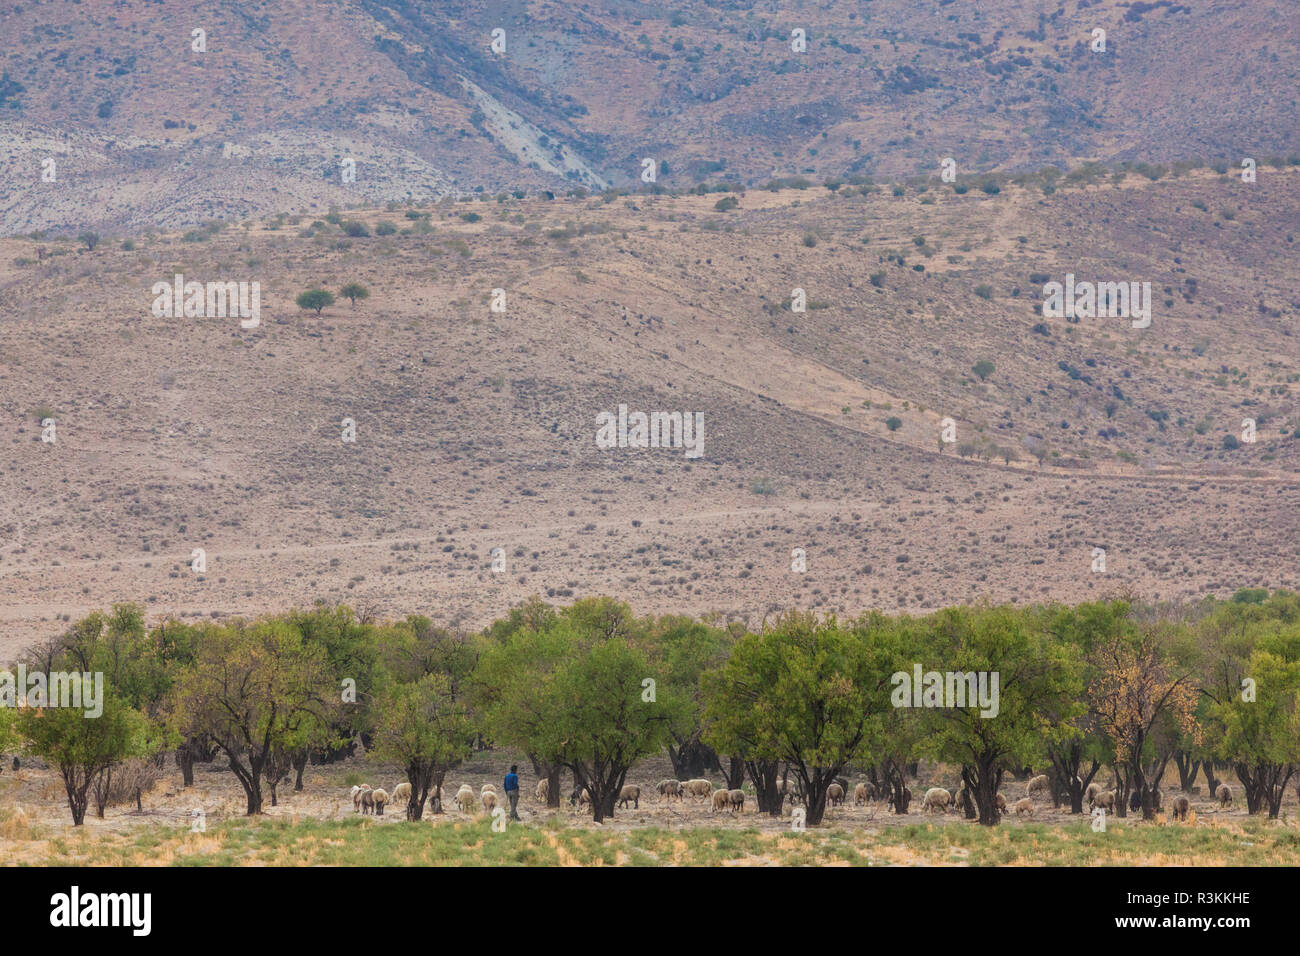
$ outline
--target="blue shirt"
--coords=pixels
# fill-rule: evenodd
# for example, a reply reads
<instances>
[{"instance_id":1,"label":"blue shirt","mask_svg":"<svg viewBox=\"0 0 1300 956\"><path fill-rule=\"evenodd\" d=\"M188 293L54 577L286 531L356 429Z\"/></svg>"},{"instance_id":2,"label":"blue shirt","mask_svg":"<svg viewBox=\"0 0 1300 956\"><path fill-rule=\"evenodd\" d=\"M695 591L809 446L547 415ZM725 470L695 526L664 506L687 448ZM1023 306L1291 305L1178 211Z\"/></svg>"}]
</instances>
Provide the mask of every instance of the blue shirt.
<instances>
[{"instance_id":1,"label":"blue shirt","mask_svg":"<svg viewBox=\"0 0 1300 956\"><path fill-rule=\"evenodd\" d=\"M504 789L508 792L519 789L517 773L508 773L504 779Z\"/></svg>"}]
</instances>

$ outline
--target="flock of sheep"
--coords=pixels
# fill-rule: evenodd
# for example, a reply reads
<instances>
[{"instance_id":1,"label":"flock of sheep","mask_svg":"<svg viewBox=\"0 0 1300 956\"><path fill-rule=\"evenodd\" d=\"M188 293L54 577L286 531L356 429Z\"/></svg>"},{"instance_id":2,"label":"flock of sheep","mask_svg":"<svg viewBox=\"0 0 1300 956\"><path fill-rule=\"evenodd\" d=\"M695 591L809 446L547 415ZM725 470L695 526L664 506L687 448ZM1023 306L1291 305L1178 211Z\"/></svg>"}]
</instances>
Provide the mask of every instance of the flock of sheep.
<instances>
[{"instance_id":1,"label":"flock of sheep","mask_svg":"<svg viewBox=\"0 0 1300 956\"><path fill-rule=\"evenodd\" d=\"M711 811L744 812L745 792L739 789L715 789L711 781L700 778L684 781L666 778L655 786L662 802L690 798L711 800ZM411 787L407 781L394 786L392 793L363 784L351 787L354 813L383 815L385 806L410 801ZM484 783L477 796L469 784L461 784L453 801L464 814L474 814L477 806L490 815L501 801L494 783ZM1025 796L1009 806L1001 792L995 794L999 811L1032 816L1034 812L1033 794L1050 790L1050 777L1042 773L1026 783ZM922 813L961 808L966 798L965 788L949 790L932 786L924 794L921 805ZM1114 811L1116 790L1103 790L1099 784L1091 782L1084 793L1090 812L1096 808ZM843 806L849 787L848 780L837 777L826 791L827 807ZM877 788L871 782L858 782L853 788L854 806L862 806L878 799ZM778 794L783 804L788 797L792 804L805 801L795 781L787 779L778 782ZM620 791L617 806L638 809L641 789L638 785L624 785ZM1187 821L1191 802L1180 794L1171 801L1174 821ZM586 787L578 786L569 794L570 807L590 804L590 793ZM1214 794L1222 809L1232 804L1232 788L1224 782ZM546 803L549 795L548 781L544 777L536 784L535 795L539 803ZM1157 809L1162 809L1160 793L1156 791ZM1129 809L1139 809L1135 794ZM911 790L905 787L905 795L910 802Z\"/></svg>"}]
</instances>

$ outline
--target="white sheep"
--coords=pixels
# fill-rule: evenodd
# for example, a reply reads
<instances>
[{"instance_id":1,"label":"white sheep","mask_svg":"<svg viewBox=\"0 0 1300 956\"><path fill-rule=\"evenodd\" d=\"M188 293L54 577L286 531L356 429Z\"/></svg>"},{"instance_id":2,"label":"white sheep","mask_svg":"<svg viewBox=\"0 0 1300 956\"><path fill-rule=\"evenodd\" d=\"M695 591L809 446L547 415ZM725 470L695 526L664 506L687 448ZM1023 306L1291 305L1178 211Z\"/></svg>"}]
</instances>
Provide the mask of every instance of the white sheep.
<instances>
[{"instance_id":1,"label":"white sheep","mask_svg":"<svg viewBox=\"0 0 1300 956\"><path fill-rule=\"evenodd\" d=\"M1085 797L1091 806L1095 799L1096 795L1103 791L1100 784L1096 782L1091 782L1085 790Z\"/></svg>"},{"instance_id":2,"label":"white sheep","mask_svg":"<svg viewBox=\"0 0 1300 956\"><path fill-rule=\"evenodd\" d=\"M481 791L480 798L484 811L490 814L497 805L498 801L498 796L494 789L486 789Z\"/></svg>"},{"instance_id":3,"label":"white sheep","mask_svg":"<svg viewBox=\"0 0 1300 956\"><path fill-rule=\"evenodd\" d=\"M941 812L946 812L948 806L952 799L952 795L945 789L937 787L927 789L922 802L922 812L938 809Z\"/></svg>"},{"instance_id":4,"label":"white sheep","mask_svg":"<svg viewBox=\"0 0 1300 956\"><path fill-rule=\"evenodd\" d=\"M536 799L543 804L547 801L549 794L549 782L547 778L541 778L536 785L535 791Z\"/></svg>"},{"instance_id":5,"label":"white sheep","mask_svg":"<svg viewBox=\"0 0 1300 956\"><path fill-rule=\"evenodd\" d=\"M372 791L374 808L376 815L383 815L384 807L389 801L389 794L381 788Z\"/></svg>"},{"instance_id":6,"label":"white sheep","mask_svg":"<svg viewBox=\"0 0 1300 956\"><path fill-rule=\"evenodd\" d=\"M729 791L725 789L718 789L712 793L712 812L716 812L720 810L725 810L729 808L730 802Z\"/></svg>"},{"instance_id":7,"label":"white sheep","mask_svg":"<svg viewBox=\"0 0 1300 956\"><path fill-rule=\"evenodd\" d=\"M391 794L390 798L393 804L396 805L402 802L409 802L411 798L411 786L409 782L402 782L395 786Z\"/></svg>"},{"instance_id":8,"label":"white sheep","mask_svg":"<svg viewBox=\"0 0 1300 956\"><path fill-rule=\"evenodd\" d=\"M462 784L458 790L455 797L455 802L459 807L463 813L469 814L473 812L475 801L474 793L471 787L466 784Z\"/></svg>"},{"instance_id":9,"label":"white sheep","mask_svg":"<svg viewBox=\"0 0 1300 956\"><path fill-rule=\"evenodd\" d=\"M713 786L710 780L699 778L695 778L687 781L683 784L683 789L692 796L699 797L709 798L713 792Z\"/></svg>"},{"instance_id":10,"label":"white sheep","mask_svg":"<svg viewBox=\"0 0 1300 956\"><path fill-rule=\"evenodd\" d=\"M489 782L482 785L481 792L491 791L495 793L496 789L495 784Z\"/></svg>"}]
</instances>

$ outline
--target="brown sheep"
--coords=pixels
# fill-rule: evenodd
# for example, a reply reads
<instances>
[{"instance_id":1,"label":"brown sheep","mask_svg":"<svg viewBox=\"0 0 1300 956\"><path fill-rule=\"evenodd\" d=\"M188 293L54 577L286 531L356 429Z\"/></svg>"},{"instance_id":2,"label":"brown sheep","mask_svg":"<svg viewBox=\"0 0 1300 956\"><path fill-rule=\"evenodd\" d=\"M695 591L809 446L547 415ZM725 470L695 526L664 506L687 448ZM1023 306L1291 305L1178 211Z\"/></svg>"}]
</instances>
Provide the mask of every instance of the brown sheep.
<instances>
[{"instance_id":1,"label":"brown sheep","mask_svg":"<svg viewBox=\"0 0 1300 956\"><path fill-rule=\"evenodd\" d=\"M725 789L717 789L712 796L712 812L716 812L720 810L725 810L729 808L730 802L729 791Z\"/></svg>"},{"instance_id":2,"label":"brown sheep","mask_svg":"<svg viewBox=\"0 0 1300 956\"><path fill-rule=\"evenodd\" d=\"M661 799L666 799L670 800L675 796L680 800L684 800L683 786L681 782L675 779L667 778L660 781L657 785L656 789Z\"/></svg>"},{"instance_id":3,"label":"brown sheep","mask_svg":"<svg viewBox=\"0 0 1300 956\"><path fill-rule=\"evenodd\" d=\"M535 789L535 795L538 802L545 803L549 795L549 783L547 778L541 778L538 782Z\"/></svg>"},{"instance_id":4,"label":"brown sheep","mask_svg":"<svg viewBox=\"0 0 1300 956\"><path fill-rule=\"evenodd\" d=\"M353 786L351 791L354 804L354 813L362 811L363 807L363 794L372 789L368 784Z\"/></svg>"},{"instance_id":5,"label":"brown sheep","mask_svg":"<svg viewBox=\"0 0 1300 956\"><path fill-rule=\"evenodd\" d=\"M618 806L625 807L628 802L632 801L635 809L639 809L639 803L640 787L635 785L626 785L621 788L618 800Z\"/></svg>"},{"instance_id":6,"label":"brown sheep","mask_svg":"<svg viewBox=\"0 0 1300 956\"><path fill-rule=\"evenodd\" d=\"M1026 813L1032 816L1034 812L1034 806L1031 798L1025 797L1015 803L1012 808L1017 815Z\"/></svg>"},{"instance_id":7,"label":"brown sheep","mask_svg":"<svg viewBox=\"0 0 1300 956\"><path fill-rule=\"evenodd\" d=\"M372 791L373 806L376 815L383 815L384 808L389 801L389 795L383 788Z\"/></svg>"},{"instance_id":8,"label":"brown sheep","mask_svg":"<svg viewBox=\"0 0 1300 956\"><path fill-rule=\"evenodd\" d=\"M998 810L1004 812L1007 810L1007 804L1003 795L999 791L995 796L995 802Z\"/></svg>"},{"instance_id":9,"label":"brown sheep","mask_svg":"<svg viewBox=\"0 0 1300 956\"><path fill-rule=\"evenodd\" d=\"M1110 789L1109 791L1099 792L1095 794L1090 802L1090 809L1094 807L1099 807L1113 811L1116 797L1116 791Z\"/></svg>"},{"instance_id":10,"label":"brown sheep","mask_svg":"<svg viewBox=\"0 0 1300 956\"><path fill-rule=\"evenodd\" d=\"M367 788L361 792L362 810L362 814L365 815L374 812L375 808L374 790Z\"/></svg>"},{"instance_id":11,"label":"brown sheep","mask_svg":"<svg viewBox=\"0 0 1300 956\"><path fill-rule=\"evenodd\" d=\"M874 788L870 783L860 782L854 787L854 800L855 806L860 806L866 804L869 800L873 800L875 796L875 792Z\"/></svg>"},{"instance_id":12,"label":"brown sheep","mask_svg":"<svg viewBox=\"0 0 1300 956\"><path fill-rule=\"evenodd\" d=\"M838 783L832 783L827 787L826 794L827 806L837 806L843 804L845 796L844 788Z\"/></svg>"},{"instance_id":13,"label":"brown sheep","mask_svg":"<svg viewBox=\"0 0 1300 956\"><path fill-rule=\"evenodd\" d=\"M1049 778L1047 774L1041 774L1029 780L1026 785L1025 796L1027 797L1036 792L1048 790L1050 782Z\"/></svg>"},{"instance_id":14,"label":"brown sheep","mask_svg":"<svg viewBox=\"0 0 1300 956\"><path fill-rule=\"evenodd\" d=\"M1173 818L1176 821L1180 820L1187 821L1190 809L1190 801L1186 796L1180 795L1173 800L1172 806Z\"/></svg>"},{"instance_id":15,"label":"brown sheep","mask_svg":"<svg viewBox=\"0 0 1300 956\"><path fill-rule=\"evenodd\" d=\"M1233 795L1231 787L1225 783L1220 785L1216 794L1220 804L1220 808L1226 808L1232 803Z\"/></svg>"},{"instance_id":16,"label":"brown sheep","mask_svg":"<svg viewBox=\"0 0 1300 956\"><path fill-rule=\"evenodd\" d=\"M728 802L732 812L743 812L745 797L743 790L737 789L728 790Z\"/></svg>"}]
</instances>

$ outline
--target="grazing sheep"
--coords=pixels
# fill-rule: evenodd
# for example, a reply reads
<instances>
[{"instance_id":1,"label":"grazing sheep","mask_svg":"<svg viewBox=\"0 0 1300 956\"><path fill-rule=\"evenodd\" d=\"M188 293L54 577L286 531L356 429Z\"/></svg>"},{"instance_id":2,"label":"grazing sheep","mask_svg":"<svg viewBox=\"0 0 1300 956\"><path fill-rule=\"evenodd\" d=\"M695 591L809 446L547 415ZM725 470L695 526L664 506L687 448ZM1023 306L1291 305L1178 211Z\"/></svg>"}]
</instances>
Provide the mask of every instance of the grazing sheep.
<instances>
[{"instance_id":1,"label":"grazing sheep","mask_svg":"<svg viewBox=\"0 0 1300 956\"><path fill-rule=\"evenodd\" d=\"M547 778L543 778L538 781L535 791L536 799L540 802L545 803L549 795L549 783Z\"/></svg>"},{"instance_id":2,"label":"grazing sheep","mask_svg":"<svg viewBox=\"0 0 1300 956\"><path fill-rule=\"evenodd\" d=\"M488 791L496 792L496 788L494 784L489 782L482 785L480 793Z\"/></svg>"},{"instance_id":3,"label":"grazing sheep","mask_svg":"<svg viewBox=\"0 0 1300 956\"><path fill-rule=\"evenodd\" d=\"M1025 797L1015 803L1012 808L1017 815L1026 813L1032 816L1034 812L1034 806L1031 798Z\"/></svg>"},{"instance_id":4,"label":"grazing sheep","mask_svg":"<svg viewBox=\"0 0 1300 956\"><path fill-rule=\"evenodd\" d=\"M922 803L922 812L927 812L935 809L945 813L953 795L943 788L934 787L927 790Z\"/></svg>"},{"instance_id":5,"label":"grazing sheep","mask_svg":"<svg viewBox=\"0 0 1300 956\"><path fill-rule=\"evenodd\" d=\"M635 809L639 809L639 803L640 787L635 785L626 785L621 788L618 800L618 806L625 807L628 801L632 801Z\"/></svg>"},{"instance_id":6,"label":"grazing sheep","mask_svg":"<svg viewBox=\"0 0 1300 956\"><path fill-rule=\"evenodd\" d=\"M400 802L409 802L411 798L411 786L409 782L401 782L393 790L390 797L392 803L396 806Z\"/></svg>"},{"instance_id":7,"label":"grazing sheep","mask_svg":"<svg viewBox=\"0 0 1300 956\"><path fill-rule=\"evenodd\" d=\"M586 787L578 786L572 791L569 800L570 806L579 806L589 804L591 800L590 792Z\"/></svg>"},{"instance_id":8,"label":"grazing sheep","mask_svg":"<svg viewBox=\"0 0 1300 956\"><path fill-rule=\"evenodd\" d=\"M661 798L666 798L670 800L675 796L681 801L683 798L683 786L681 782L675 779L667 778L659 782L656 788Z\"/></svg>"},{"instance_id":9,"label":"grazing sheep","mask_svg":"<svg viewBox=\"0 0 1300 956\"><path fill-rule=\"evenodd\" d=\"M1091 806L1094 801L1096 795L1102 791L1101 785L1095 782L1091 782L1085 790L1085 797Z\"/></svg>"},{"instance_id":10,"label":"grazing sheep","mask_svg":"<svg viewBox=\"0 0 1300 956\"><path fill-rule=\"evenodd\" d=\"M455 802L459 807L463 813L469 814L473 812L475 801L475 797L471 787L468 785L462 784L455 797Z\"/></svg>"},{"instance_id":11,"label":"grazing sheep","mask_svg":"<svg viewBox=\"0 0 1300 956\"><path fill-rule=\"evenodd\" d=\"M854 789L854 800L855 806L863 805L875 798L875 791L873 785L863 782L859 782Z\"/></svg>"},{"instance_id":12,"label":"grazing sheep","mask_svg":"<svg viewBox=\"0 0 1300 956\"><path fill-rule=\"evenodd\" d=\"M700 778L696 778L685 782L682 786L685 792L695 797L702 797L707 798L711 796L713 792L713 784L708 780Z\"/></svg>"},{"instance_id":13,"label":"grazing sheep","mask_svg":"<svg viewBox=\"0 0 1300 956\"><path fill-rule=\"evenodd\" d=\"M1005 799L999 791L995 796L995 802L999 811L1005 812L1007 809L1007 804Z\"/></svg>"},{"instance_id":14,"label":"grazing sheep","mask_svg":"<svg viewBox=\"0 0 1300 956\"><path fill-rule=\"evenodd\" d=\"M1034 777L1027 782L1025 793L1026 797L1039 791L1045 791L1049 789L1050 783L1048 775L1043 774Z\"/></svg>"},{"instance_id":15,"label":"grazing sheep","mask_svg":"<svg viewBox=\"0 0 1300 956\"><path fill-rule=\"evenodd\" d=\"M778 783L778 791L781 796L783 801L787 795L790 799L792 804L799 802L804 802L799 782L793 778L788 778Z\"/></svg>"},{"instance_id":16,"label":"grazing sheep","mask_svg":"<svg viewBox=\"0 0 1300 956\"><path fill-rule=\"evenodd\" d=\"M730 807L733 812L743 812L745 796L743 790L737 789L728 790L728 800Z\"/></svg>"},{"instance_id":17,"label":"grazing sheep","mask_svg":"<svg viewBox=\"0 0 1300 956\"><path fill-rule=\"evenodd\" d=\"M367 787L361 792L362 808L362 815L373 813L375 809L375 804L374 795L375 791Z\"/></svg>"},{"instance_id":18,"label":"grazing sheep","mask_svg":"<svg viewBox=\"0 0 1300 956\"><path fill-rule=\"evenodd\" d=\"M1174 821L1182 820L1187 822L1190 809L1190 801L1186 796L1180 795L1173 800L1172 809Z\"/></svg>"},{"instance_id":19,"label":"grazing sheep","mask_svg":"<svg viewBox=\"0 0 1300 956\"><path fill-rule=\"evenodd\" d=\"M480 799L483 808L486 813L491 814L492 810L498 805L498 796L495 790L482 790L480 794Z\"/></svg>"},{"instance_id":20,"label":"grazing sheep","mask_svg":"<svg viewBox=\"0 0 1300 956\"><path fill-rule=\"evenodd\" d=\"M1228 784L1224 783L1219 786L1216 796L1217 796L1221 808L1225 808L1232 803L1233 795L1232 790Z\"/></svg>"},{"instance_id":21,"label":"grazing sheep","mask_svg":"<svg viewBox=\"0 0 1300 956\"><path fill-rule=\"evenodd\" d=\"M376 815L383 815L385 805L389 802L389 794L381 788L372 791L374 811Z\"/></svg>"},{"instance_id":22,"label":"grazing sheep","mask_svg":"<svg viewBox=\"0 0 1300 956\"><path fill-rule=\"evenodd\" d=\"M827 806L833 806L842 805L845 797L845 789L838 783L832 783L827 787L826 794Z\"/></svg>"},{"instance_id":23,"label":"grazing sheep","mask_svg":"<svg viewBox=\"0 0 1300 956\"><path fill-rule=\"evenodd\" d=\"M712 796L712 812L728 809L730 802L729 791L725 789L717 789Z\"/></svg>"},{"instance_id":24,"label":"grazing sheep","mask_svg":"<svg viewBox=\"0 0 1300 956\"><path fill-rule=\"evenodd\" d=\"M363 794L372 789L369 785L354 785L351 792L354 805L354 813L362 810L363 806Z\"/></svg>"},{"instance_id":25,"label":"grazing sheep","mask_svg":"<svg viewBox=\"0 0 1300 956\"><path fill-rule=\"evenodd\" d=\"M1099 807L1113 811L1116 797L1116 791L1110 790L1095 793L1090 801L1090 808Z\"/></svg>"}]
</instances>

